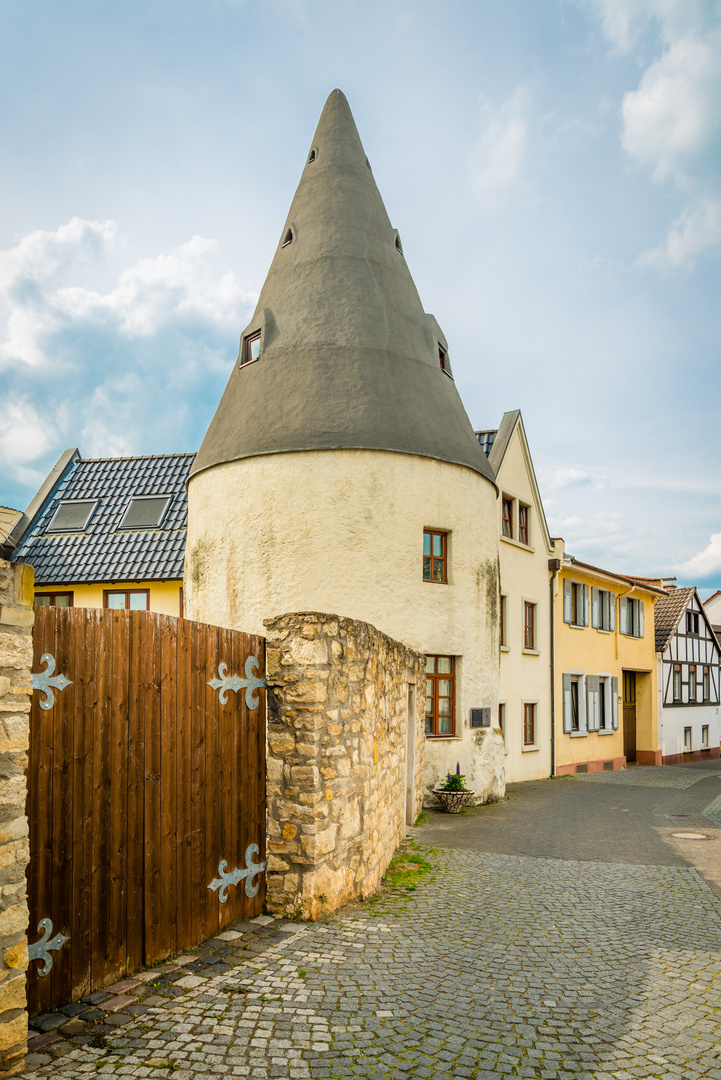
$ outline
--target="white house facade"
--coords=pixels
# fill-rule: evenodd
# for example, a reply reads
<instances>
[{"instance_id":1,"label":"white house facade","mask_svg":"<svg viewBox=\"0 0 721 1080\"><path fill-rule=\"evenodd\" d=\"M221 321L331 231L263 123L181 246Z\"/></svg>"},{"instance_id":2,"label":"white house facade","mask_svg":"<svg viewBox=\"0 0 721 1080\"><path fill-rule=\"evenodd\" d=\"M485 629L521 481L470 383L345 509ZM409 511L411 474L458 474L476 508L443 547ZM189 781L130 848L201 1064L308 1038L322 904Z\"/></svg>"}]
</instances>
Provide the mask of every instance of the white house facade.
<instances>
[{"instance_id":1,"label":"white house facade","mask_svg":"<svg viewBox=\"0 0 721 1080\"><path fill-rule=\"evenodd\" d=\"M721 738L721 717L719 645L706 612L695 587L673 589L655 605L659 738L663 764L677 764L685 761L719 757Z\"/></svg>"}]
</instances>

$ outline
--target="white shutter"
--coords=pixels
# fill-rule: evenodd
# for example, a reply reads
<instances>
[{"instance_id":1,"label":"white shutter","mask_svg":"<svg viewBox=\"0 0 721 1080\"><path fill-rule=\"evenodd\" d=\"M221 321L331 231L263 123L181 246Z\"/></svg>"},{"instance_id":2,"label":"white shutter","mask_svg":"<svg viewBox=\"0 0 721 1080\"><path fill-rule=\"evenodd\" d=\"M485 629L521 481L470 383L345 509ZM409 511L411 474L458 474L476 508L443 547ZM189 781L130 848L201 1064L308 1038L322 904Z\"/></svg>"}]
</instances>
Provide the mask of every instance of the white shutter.
<instances>
[{"instance_id":1,"label":"white shutter","mask_svg":"<svg viewBox=\"0 0 721 1080\"><path fill-rule=\"evenodd\" d=\"M625 597L621 597L619 601L619 629L622 634L626 634L627 630L627 622L626 599Z\"/></svg>"},{"instance_id":2,"label":"white shutter","mask_svg":"<svg viewBox=\"0 0 721 1080\"><path fill-rule=\"evenodd\" d=\"M645 626L644 601L640 600L638 602L638 628L637 637L645 637Z\"/></svg>"},{"instance_id":3,"label":"white shutter","mask_svg":"<svg viewBox=\"0 0 721 1080\"><path fill-rule=\"evenodd\" d=\"M583 626L590 626L590 593L589 586L583 584Z\"/></svg>"},{"instance_id":4,"label":"white shutter","mask_svg":"<svg viewBox=\"0 0 721 1080\"><path fill-rule=\"evenodd\" d=\"M592 627L599 628L603 621L603 615L599 603L599 589L596 587L592 587L591 594L591 623ZM599 620L599 615L601 616Z\"/></svg>"},{"instance_id":5,"label":"white shutter","mask_svg":"<svg viewBox=\"0 0 721 1080\"><path fill-rule=\"evenodd\" d=\"M609 627L611 631L615 631L615 624L616 620L615 613L615 606L616 594L612 592L608 592L609 606Z\"/></svg>"},{"instance_id":6,"label":"white shutter","mask_svg":"<svg viewBox=\"0 0 721 1080\"><path fill-rule=\"evenodd\" d=\"M618 714L618 678L614 676L611 680L611 713L613 730L617 730L619 725Z\"/></svg>"},{"instance_id":7,"label":"white shutter","mask_svg":"<svg viewBox=\"0 0 721 1080\"><path fill-rule=\"evenodd\" d=\"M564 673L562 677L563 695L563 731L568 734L572 729L571 683L571 675Z\"/></svg>"},{"instance_id":8,"label":"white shutter","mask_svg":"<svg viewBox=\"0 0 721 1080\"><path fill-rule=\"evenodd\" d=\"M599 677L590 675L586 678L587 694L587 723L588 731L595 731L599 730L600 713L599 704Z\"/></svg>"},{"instance_id":9,"label":"white shutter","mask_svg":"<svg viewBox=\"0 0 721 1080\"><path fill-rule=\"evenodd\" d=\"M563 584L563 621L570 624L572 620L572 586L570 581L564 579Z\"/></svg>"},{"instance_id":10,"label":"white shutter","mask_svg":"<svg viewBox=\"0 0 721 1080\"><path fill-rule=\"evenodd\" d=\"M579 731L585 732L587 729L587 721L586 708L585 677L578 676L579 688L578 700L579 704Z\"/></svg>"}]
</instances>

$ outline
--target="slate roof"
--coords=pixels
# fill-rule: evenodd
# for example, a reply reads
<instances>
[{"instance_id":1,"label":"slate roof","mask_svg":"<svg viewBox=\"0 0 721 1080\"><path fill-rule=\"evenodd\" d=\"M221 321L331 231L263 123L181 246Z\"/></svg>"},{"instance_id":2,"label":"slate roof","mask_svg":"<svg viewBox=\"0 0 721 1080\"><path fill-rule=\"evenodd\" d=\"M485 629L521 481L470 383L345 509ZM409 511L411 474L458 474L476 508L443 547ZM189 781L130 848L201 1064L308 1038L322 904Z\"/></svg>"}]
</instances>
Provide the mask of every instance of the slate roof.
<instances>
[{"instance_id":1,"label":"slate roof","mask_svg":"<svg viewBox=\"0 0 721 1080\"><path fill-rule=\"evenodd\" d=\"M664 652L677 627L680 619L687 606L689 600L695 591L694 587L675 588L657 601L654 608L655 628L655 644L656 652Z\"/></svg>"},{"instance_id":2,"label":"slate roof","mask_svg":"<svg viewBox=\"0 0 721 1080\"><path fill-rule=\"evenodd\" d=\"M42 506L13 554L13 562L28 562L34 567L36 585L181 579L183 575L187 522L187 495L185 486L195 453L119 458L75 460ZM171 501L159 527L130 530L118 528L132 497L138 495L171 495ZM48 533L48 528L61 500L99 499L98 504L83 532Z\"/></svg>"},{"instance_id":3,"label":"slate roof","mask_svg":"<svg viewBox=\"0 0 721 1080\"><path fill-rule=\"evenodd\" d=\"M475 432L476 437L487 457L489 455L492 448L495 437L497 435L498 429L492 429L490 430L483 430Z\"/></svg>"}]
</instances>

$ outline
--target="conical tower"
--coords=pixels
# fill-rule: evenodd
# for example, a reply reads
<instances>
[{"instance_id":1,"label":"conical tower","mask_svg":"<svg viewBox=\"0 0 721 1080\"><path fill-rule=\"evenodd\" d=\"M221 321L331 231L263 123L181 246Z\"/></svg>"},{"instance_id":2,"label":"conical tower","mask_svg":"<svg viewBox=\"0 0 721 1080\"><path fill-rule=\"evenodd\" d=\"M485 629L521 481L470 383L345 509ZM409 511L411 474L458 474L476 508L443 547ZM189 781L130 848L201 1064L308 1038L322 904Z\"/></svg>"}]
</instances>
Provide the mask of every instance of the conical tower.
<instances>
[{"instance_id":1,"label":"conical tower","mask_svg":"<svg viewBox=\"0 0 721 1080\"><path fill-rule=\"evenodd\" d=\"M192 475L223 463L263 454L339 448L376 449L419 455L464 465L489 478L493 477L451 377L447 343L434 317L425 313L403 254L401 242L387 215L345 96L335 89L326 102L279 243L251 322L242 334L239 358L193 467Z\"/></svg>"},{"instance_id":2,"label":"conical tower","mask_svg":"<svg viewBox=\"0 0 721 1080\"><path fill-rule=\"evenodd\" d=\"M400 239L388 218L345 97L336 89L326 103L254 315L241 337L239 357L188 480L189 509L184 607L189 618L263 635L264 620L290 613L323 612L366 622L428 657L429 671L446 693L430 723L425 753L427 790L461 760L468 783L479 793L488 791L490 733L470 729L470 707L497 716L499 652L498 494L488 462L476 439L450 373L448 345L435 319L424 311L404 258Z\"/></svg>"}]
</instances>

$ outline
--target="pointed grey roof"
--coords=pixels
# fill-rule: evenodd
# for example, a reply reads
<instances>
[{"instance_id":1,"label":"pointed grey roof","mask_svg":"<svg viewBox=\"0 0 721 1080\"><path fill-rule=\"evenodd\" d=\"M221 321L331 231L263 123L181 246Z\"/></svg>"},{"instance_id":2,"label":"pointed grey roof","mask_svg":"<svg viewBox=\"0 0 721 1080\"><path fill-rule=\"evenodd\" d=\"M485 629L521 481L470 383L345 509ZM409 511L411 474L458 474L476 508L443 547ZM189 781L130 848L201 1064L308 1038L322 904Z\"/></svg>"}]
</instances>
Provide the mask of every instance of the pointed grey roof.
<instances>
[{"instance_id":1,"label":"pointed grey roof","mask_svg":"<svg viewBox=\"0 0 721 1080\"><path fill-rule=\"evenodd\" d=\"M193 467L191 475L218 464L252 456L309 449L365 448L416 454L468 466L493 482L492 470L476 438L451 376L440 368L439 346L448 346L434 317L425 313L404 258L397 231L391 226L344 94L335 89L327 101L253 318L241 337L241 352ZM246 338L260 331L260 358L243 365Z\"/></svg>"}]
</instances>

